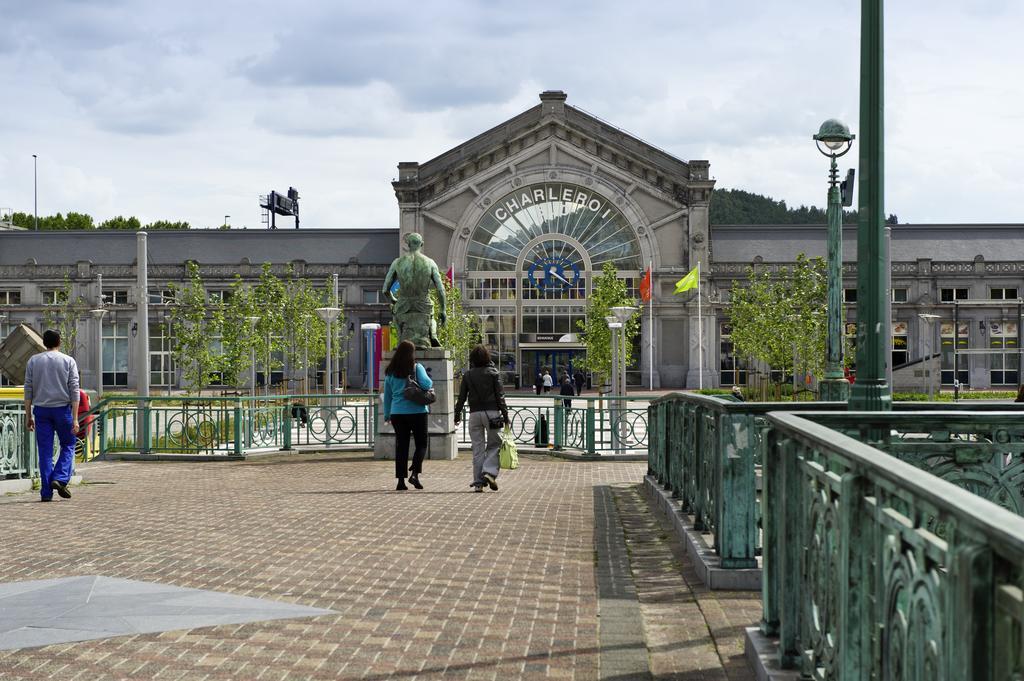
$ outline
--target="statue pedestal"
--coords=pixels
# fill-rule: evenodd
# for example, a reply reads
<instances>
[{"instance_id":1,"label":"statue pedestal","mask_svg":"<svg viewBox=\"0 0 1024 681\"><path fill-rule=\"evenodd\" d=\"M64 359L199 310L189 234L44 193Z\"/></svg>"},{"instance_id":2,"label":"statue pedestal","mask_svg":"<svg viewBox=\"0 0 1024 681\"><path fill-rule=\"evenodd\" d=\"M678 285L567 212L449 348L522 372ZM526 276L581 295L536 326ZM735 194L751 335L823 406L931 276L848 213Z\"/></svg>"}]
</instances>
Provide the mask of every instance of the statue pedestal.
<instances>
[{"instance_id":1,"label":"statue pedestal","mask_svg":"<svg viewBox=\"0 0 1024 681\"><path fill-rule=\"evenodd\" d=\"M448 350L442 348L416 349L416 360L424 366L433 381L433 388L437 396L436 402L429 407L428 424L428 459L438 459L455 460L458 450L456 429L454 423L453 364ZM383 421L383 409L381 406L379 429L375 439L374 459L395 459L395 437L393 427ZM385 352L381 358L380 377L384 377L384 371L394 352ZM410 461L415 447L414 442L410 441Z\"/></svg>"}]
</instances>

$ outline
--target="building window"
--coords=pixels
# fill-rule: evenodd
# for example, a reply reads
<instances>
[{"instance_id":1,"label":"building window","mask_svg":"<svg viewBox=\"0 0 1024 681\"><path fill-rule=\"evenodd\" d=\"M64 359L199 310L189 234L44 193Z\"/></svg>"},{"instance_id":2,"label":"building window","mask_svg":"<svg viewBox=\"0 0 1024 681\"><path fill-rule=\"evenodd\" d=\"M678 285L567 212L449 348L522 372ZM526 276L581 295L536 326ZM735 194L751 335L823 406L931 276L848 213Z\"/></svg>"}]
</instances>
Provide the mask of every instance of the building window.
<instances>
[{"instance_id":1,"label":"building window","mask_svg":"<svg viewBox=\"0 0 1024 681\"><path fill-rule=\"evenodd\" d=\"M0 290L0 305L17 305L21 303L21 294L20 290Z\"/></svg>"},{"instance_id":2,"label":"building window","mask_svg":"<svg viewBox=\"0 0 1024 681\"><path fill-rule=\"evenodd\" d=\"M220 290L210 290L208 293L209 302L213 304L224 304L230 301L232 292L227 289L222 289Z\"/></svg>"},{"instance_id":3,"label":"building window","mask_svg":"<svg viewBox=\"0 0 1024 681\"><path fill-rule=\"evenodd\" d=\"M124 387L128 385L129 329L129 323L125 321L110 321L103 324L102 348L103 362L103 381L104 387Z\"/></svg>"},{"instance_id":4,"label":"building window","mask_svg":"<svg viewBox=\"0 0 1024 681\"><path fill-rule=\"evenodd\" d=\"M892 340L891 367L896 368L908 362L908 326L907 322L900 321L892 322Z\"/></svg>"},{"instance_id":5,"label":"building window","mask_svg":"<svg viewBox=\"0 0 1024 681\"><path fill-rule=\"evenodd\" d=\"M364 288L362 291L362 303L365 305L374 305L383 304L383 302L380 289L368 289Z\"/></svg>"},{"instance_id":6,"label":"building window","mask_svg":"<svg viewBox=\"0 0 1024 681\"><path fill-rule=\"evenodd\" d=\"M849 304L853 304L857 302L857 288L843 288L843 297L844 303Z\"/></svg>"},{"instance_id":7,"label":"building window","mask_svg":"<svg viewBox=\"0 0 1024 681\"><path fill-rule=\"evenodd\" d=\"M103 303L106 305L125 305L129 304L127 289L104 289L102 296Z\"/></svg>"},{"instance_id":8,"label":"building window","mask_svg":"<svg viewBox=\"0 0 1024 681\"><path fill-rule=\"evenodd\" d=\"M995 300L1017 300L1018 296L1018 288L990 288L990 299Z\"/></svg>"},{"instance_id":9,"label":"building window","mask_svg":"<svg viewBox=\"0 0 1024 681\"><path fill-rule=\"evenodd\" d=\"M992 385L1017 385L1019 378L1019 366L1018 327L1017 321L1001 320L987 322L989 334L989 348L994 351L990 356L990 381Z\"/></svg>"},{"instance_id":10,"label":"building window","mask_svg":"<svg viewBox=\"0 0 1024 681\"><path fill-rule=\"evenodd\" d=\"M174 368L172 355L173 345L173 340L167 333L167 323L156 321L151 321L150 352L150 383L154 386L173 386Z\"/></svg>"},{"instance_id":11,"label":"building window","mask_svg":"<svg viewBox=\"0 0 1024 681\"><path fill-rule=\"evenodd\" d=\"M965 300L969 299L969 288L942 288L940 291L940 298L941 302L953 302L957 300Z\"/></svg>"},{"instance_id":12,"label":"building window","mask_svg":"<svg viewBox=\"0 0 1024 681\"><path fill-rule=\"evenodd\" d=\"M500 277L474 276L466 279L466 299L493 301L516 299L516 279L512 277Z\"/></svg>"},{"instance_id":13,"label":"building window","mask_svg":"<svg viewBox=\"0 0 1024 681\"><path fill-rule=\"evenodd\" d=\"M940 325L941 349L941 380L943 385L952 385L954 381L954 338L953 331L954 321L943 321ZM957 324L956 351L969 349L969 322L961 321ZM968 356L961 356L956 358L956 379L962 385L966 385L969 379Z\"/></svg>"},{"instance_id":14,"label":"building window","mask_svg":"<svg viewBox=\"0 0 1024 681\"><path fill-rule=\"evenodd\" d=\"M908 288L893 288L891 291L891 303L906 303L908 300Z\"/></svg>"},{"instance_id":15,"label":"building window","mask_svg":"<svg viewBox=\"0 0 1024 681\"><path fill-rule=\"evenodd\" d=\"M747 370L745 362L736 356L731 339L731 324L727 322L720 322L720 382L721 386L734 385L747 385Z\"/></svg>"},{"instance_id":16,"label":"building window","mask_svg":"<svg viewBox=\"0 0 1024 681\"><path fill-rule=\"evenodd\" d=\"M67 301L67 291L64 289L44 289L42 292L43 305L61 305Z\"/></svg>"},{"instance_id":17,"label":"building window","mask_svg":"<svg viewBox=\"0 0 1024 681\"><path fill-rule=\"evenodd\" d=\"M149 292L149 303L152 305L164 305L173 303L175 299L174 291L168 289L167 290L153 291Z\"/></svg>"}]
</instances>

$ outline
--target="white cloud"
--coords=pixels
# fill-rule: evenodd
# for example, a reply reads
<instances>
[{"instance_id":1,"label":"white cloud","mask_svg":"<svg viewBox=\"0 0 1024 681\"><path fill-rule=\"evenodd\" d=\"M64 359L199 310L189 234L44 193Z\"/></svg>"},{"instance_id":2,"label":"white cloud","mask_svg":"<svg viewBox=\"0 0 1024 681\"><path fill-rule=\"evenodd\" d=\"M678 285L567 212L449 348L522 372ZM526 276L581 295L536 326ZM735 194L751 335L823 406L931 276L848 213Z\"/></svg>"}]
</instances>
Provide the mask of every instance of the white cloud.
<instances>
[{"instance_id":1,"label":"white cloud","mask_svg":"<svg viewBox=\"0 0 1024 681\"><path fill-rule=\"evenodd\" d=\"M858 133L859 16L854 5L654 0L633 3L440 1L428 3L301 2L129 3L119 0L43 0L27 3L0 0L8 20L0 30L0 69L7 77L7 104L0 109L0 205L32 210L31 153L40 156L40 210L185 220L197 226L217 225L229 213L233 224L259 227L258 194L295 185L303 196L303 224L309 227L393 227L398 211L390 185L398 161L426 160L536 104L538 91L564 88L574 104L683 158L707 158L720 186L765 193L794 205L824 202L827 161L815 152L810 136L824 118L840 117ZM1024 149L1017 132L1024 117L1024 89L1014 71L1024 58L1016 28L1024 23L1024 7L1010 0L975 2L909 0L886 8L886 210L914 222L1023 222L1015 200ZM856 166L857 145L844 165Z\"/></svg>"}]
</instances>

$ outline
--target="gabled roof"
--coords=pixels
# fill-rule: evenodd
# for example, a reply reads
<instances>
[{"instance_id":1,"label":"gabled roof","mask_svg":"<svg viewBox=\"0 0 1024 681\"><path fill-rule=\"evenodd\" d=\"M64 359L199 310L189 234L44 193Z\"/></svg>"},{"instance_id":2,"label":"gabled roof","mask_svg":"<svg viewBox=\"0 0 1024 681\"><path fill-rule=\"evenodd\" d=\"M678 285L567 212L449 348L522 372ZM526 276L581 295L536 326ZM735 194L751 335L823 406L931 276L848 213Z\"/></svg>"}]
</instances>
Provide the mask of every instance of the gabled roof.
<instances>
[{"instance_id":1,"label":"gabled roof","mask_svg":"<svg viewBox=\"0 0 1024 681\"><path fill-rule=\"evenodd\" d=\"M565 104L567 96L561 91L546 91L540 94L541 103L422 164L407 162L399 163L399 180L393 183L400 200L414 199L408 192L416 192L420 200L436 192L432 185L450 186L451 178L464 179L476 174L481 160L488 167L539 141L536 133L551 125L555 137L598 157L626 172L685 201L684 190L692 182L708 181L708 161L683 161L635 136L575 107Z\"/></svg>"}]
</instances>

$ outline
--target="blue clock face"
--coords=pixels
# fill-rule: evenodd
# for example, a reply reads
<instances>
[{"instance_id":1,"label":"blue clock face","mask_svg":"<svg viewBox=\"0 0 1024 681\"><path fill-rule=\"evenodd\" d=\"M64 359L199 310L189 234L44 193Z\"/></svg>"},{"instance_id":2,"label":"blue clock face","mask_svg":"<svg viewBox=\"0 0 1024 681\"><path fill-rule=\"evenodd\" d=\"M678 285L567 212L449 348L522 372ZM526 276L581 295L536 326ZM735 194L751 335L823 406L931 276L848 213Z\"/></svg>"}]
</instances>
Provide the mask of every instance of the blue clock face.
<instances>
[{"instance_id":1,"label":"blue clock face","mask_svg":"<svg viewBox=\"0 0 1024 681\"><path fill-rule=\"evenodd\" d=\"M578 265L566 257L541 257L534 261L528 269L528 278L540 291L566 290L575 286L579 279L580 273Z\"/></svg>"}]
</instances>

